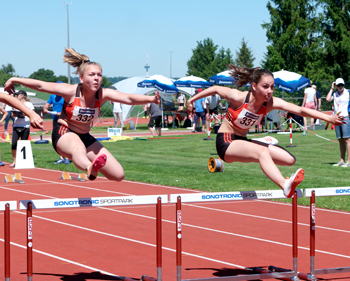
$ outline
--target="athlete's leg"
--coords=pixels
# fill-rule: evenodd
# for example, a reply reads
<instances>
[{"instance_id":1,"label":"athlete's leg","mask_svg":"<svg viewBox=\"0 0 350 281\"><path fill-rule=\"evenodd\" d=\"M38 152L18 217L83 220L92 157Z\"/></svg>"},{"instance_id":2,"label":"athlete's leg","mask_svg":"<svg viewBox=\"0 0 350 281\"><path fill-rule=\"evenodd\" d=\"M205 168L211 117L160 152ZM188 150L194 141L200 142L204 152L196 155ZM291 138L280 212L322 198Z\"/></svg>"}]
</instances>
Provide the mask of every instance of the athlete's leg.
<instances>
[{"instance_id":1,"label":"athlete's leg","mask_svg":"<svg viewBox=\"0 0 350 281\"><path fill-rule=\"evenodd\" d=\"M79 136L74 133L70 132L69 132L60 137L60 138L57 143L56 149L57 149L58 154L71 160L77 168L83 171L86 171L91 162L88 157L87 155L87 151L83 142L82 141Z\"/></svg>"},{"instance_id":2,"label":"athlete's leg","mask_svg":"<svg viewBox=\"0 0 350 281\"><path fill-rule=\"evenodd\" d=\"M124 170L122 166L120 164L114 157L102 144L97 141L90 145L87 149L87 156L91 162L98 156L102 154L104 154L107 156L107 160L105 164L99 171L102 174L108 179L116 181L122 181L124 178Z\"/></svg>"},{"instance_id":3,"label":"athlete's leg","mask_svg":"<svg viewBox=\"0 0 350 281\"><path fill-rule=\"evenodd\" d=\"M346 149L347 145L346 144L346 140L344 138L340 138L339 140L338 138L340 150L340 154L341 162L345 163L346 161L345 162L346 153Z\"/></svg>"},{"instance_id":4,"label":"athlete's leg","mask_svg":"<svg viewBox=\"0 0 350 281\"><path fill-rule=\"evenodd\" d=\"M224 160L229 163L234 162L241 162L245 163L254 162L259 163L264 174L277 185L283 189L285 181L285 179L275 164L284 165L293 165L295 161L295 158L285 150L277 146L271 146L270 150L269 145L250 142L242 140L234 140L230 145L226 151Z\"/></svg>"}]
</instances>

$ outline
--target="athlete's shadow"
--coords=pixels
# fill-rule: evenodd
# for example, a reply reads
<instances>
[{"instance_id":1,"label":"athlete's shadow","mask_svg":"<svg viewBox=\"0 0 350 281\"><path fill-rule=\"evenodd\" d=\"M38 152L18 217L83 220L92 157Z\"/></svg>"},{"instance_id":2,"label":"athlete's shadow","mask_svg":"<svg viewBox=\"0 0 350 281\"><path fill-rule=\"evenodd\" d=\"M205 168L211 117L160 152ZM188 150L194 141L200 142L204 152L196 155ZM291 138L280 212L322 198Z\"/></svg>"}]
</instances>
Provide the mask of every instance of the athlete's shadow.
<instances>
[{"instance_id":1,"label":"athlete's shadow","mask_svg":"<svg viewBox=\"0 0 350 281\"><path fill-rule=\"evenodd\" d=\"M91 272L89 273L81 272L79 273L75 273L72 275L59 274L47 273L33 273L33 277L35 275L40 275L45 276L43 275L50 276L55 276L60 277L60 280L65 281L78 281L97 280L112 280L117 281L117 280L121 281L125 279L121 277L116 277L104 274L100 272ZM141 280L137 278L137 279L131 278L135 280ZM28 274L26 273L20 273L23 274Z\"/></svg>"}]
</instances>

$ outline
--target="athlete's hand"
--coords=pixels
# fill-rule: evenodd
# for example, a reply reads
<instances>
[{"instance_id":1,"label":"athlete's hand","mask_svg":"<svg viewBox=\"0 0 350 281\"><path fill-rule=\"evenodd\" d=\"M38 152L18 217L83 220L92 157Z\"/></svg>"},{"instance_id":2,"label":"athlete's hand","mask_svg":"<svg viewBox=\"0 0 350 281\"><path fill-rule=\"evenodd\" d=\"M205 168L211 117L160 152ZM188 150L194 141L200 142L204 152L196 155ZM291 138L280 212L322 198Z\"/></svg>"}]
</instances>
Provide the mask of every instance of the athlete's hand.
<instances>
[{"instance_id":1,"label":"athlete's hand","mask_svg":"<svg viewBox=\"0 0 350 281\"><path fill-rule=\"evenodd\" d=\"M193 113L193 106L192 102L188 101L187 102L187 113L189 117L192 117Z\"/></svg>"},{"instance_id":2,"label":"athlete's hand","mask_svg":"<svg viewBox=\"0 0 350 281\"><path fill-rule=\"evenodd\" d=\"M347 124L346 119L348 118L344 117L342 117L338 115L342 112L338 112L337 114L331 116L331 123L337 126L341 126L343 124Z\"/></svg>"},{"instance_id":3,"label":"athlete's hand","mask_svg":"<svg viewBox=\"0 0 350 281\"><path fill-rule=\"evenodd\" d=\"M4 85L4 91L6 91L10 94L14 94L15 92L14 84L15 84L12 80L12 78L9 79L9 81L8 79Z\"/></svg>"},{"instance_id":4,"label":"athlete's hand","mask_svg":"<svg viewBox=\"0 0 350 281\"><path fill-rule=\"evenodd\" d=\"M30 113L29 119L30 117L30 122L32 127L38 129L43 129L43 121L39 115L33 111L31 115Z\"/></svg>"},{"instance_id":5,"label":"athlete's hand","mask_svg":"<svg viewBox=\"0 0 350 281\"><path fill-rule=\"evenodd\" d=\"M156 92L154 98L155 96L155 102L153 103L158 104L160 103L160 95L158 91Z\"/></svg>"}]
</instances>

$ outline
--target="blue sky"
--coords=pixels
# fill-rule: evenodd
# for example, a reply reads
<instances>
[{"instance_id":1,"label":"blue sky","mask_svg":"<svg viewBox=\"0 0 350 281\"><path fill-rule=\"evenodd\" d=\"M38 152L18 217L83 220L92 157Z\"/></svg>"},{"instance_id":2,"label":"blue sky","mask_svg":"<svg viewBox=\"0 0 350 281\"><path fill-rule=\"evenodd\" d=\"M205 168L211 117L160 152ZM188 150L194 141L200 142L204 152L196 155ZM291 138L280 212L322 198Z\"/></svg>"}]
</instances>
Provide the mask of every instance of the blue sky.
<instances>
[{"instance_id":1,"label":"blue sky","mask_svg":"<svg viewBox=\"0 0 350 281\"><path fill-rule=\"evenodd\" d=\"M187 62L192 55L192 49L196 48L198 42L210 37L218 47L230 48L234 56L240 45L243 36L255 55L255 66L259 66L267 47L266 30L262 29L261 24L270 21L270 16L266 8L267 0L252 0L248 1L230 0L179 0L175 1L161 0L94 0L73 0L69 8L69 31L70 47L90 57L90 60L101 63L104 75L110 77L124 76L131 77L145 75L146 54L148 53L149 75L160 74L169 77L171 72L173 77L184 77L187 72ZM64 48L67 44L67 9L61 0L13 0L1 2L2 40L0 58L0 65L10 63L14 66L17 75L27 77L36 70L43 68L53 70L56 76L67 75L67 66L62 60Z\"/></svg>"}]
</instances>

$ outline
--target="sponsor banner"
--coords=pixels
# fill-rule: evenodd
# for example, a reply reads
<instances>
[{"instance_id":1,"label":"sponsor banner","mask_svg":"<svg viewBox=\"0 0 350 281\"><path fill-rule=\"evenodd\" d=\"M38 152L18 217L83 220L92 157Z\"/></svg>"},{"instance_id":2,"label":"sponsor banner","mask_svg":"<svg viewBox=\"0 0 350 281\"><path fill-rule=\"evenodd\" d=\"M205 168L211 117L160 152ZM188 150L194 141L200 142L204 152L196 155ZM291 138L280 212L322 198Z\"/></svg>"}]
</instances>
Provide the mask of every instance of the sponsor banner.
<instances>
[{"instance_id":1,"label":"sponsor banner","mask_svg":"<svg viewBox=\"0 0 350 281\"><path fill-rule=\"evenodd\" d=\"M183 203L188 202L201 202L224 201L246 200L259 199L287 199L284 195L282 190L264 190L258 191L229 192L207 193L197 193L175 194L171 194L169 203L177 203L177 197L180 196ZM303 193L302 190L298 189L297 194L298 197L303 197Z\"/></svg>"},{"instance_id":2,"label":"sponsor banner","mask_svg":"<svg viewBox=\"0 0 350 281\"><path fill-rule=\"evenodd\" d=\"M161 198L162 203L168 203L168 195L147 195L143 196L133 196L111 197L102 197L80 198L56 199L28 200L20 200L20 210L26 209L28 202L32 202L32 208L35 209L60 208L67 208L90 207L106 207L113 206L134 205L157 204L158 197L162 197Z\"/></svg>"},{"instance_id":3,"label":"sponsor banner","mask_svg":"<svg viewBox=\"0 0 350 281\"><path fill-rule=\"evenodd\" d=\"M315 196L320 196L318 197L327 196L337 196L350 195L350 187L329 187L325 188L317 188L311 189L313 188L305 189L305 197L311 197L312 195L312 191L315 191Z\"/></svg>"},{"instance_id":4,"label":"sponsor banner","mask_svg":"<svg viewBox=\"0 0 350 281\"><path fill-rule=\"evenodd\" d=\"M1 202L0 203L0 211L5 211L5 207L7 203L10 204L9 209L12 210L17 210L17 201L3 201Z\"/></svg>"},{"instance_id":5,"label":"sponsor banner","mask_svg":"<svg viewBox=\"0 0 350 281\"><path fill-rule=\"evenodd\" d=\"M121 128L108 128L107 133L107 137L120 136L121 136L122 132L121 133Z\"/></svg>"}]
</instances>

